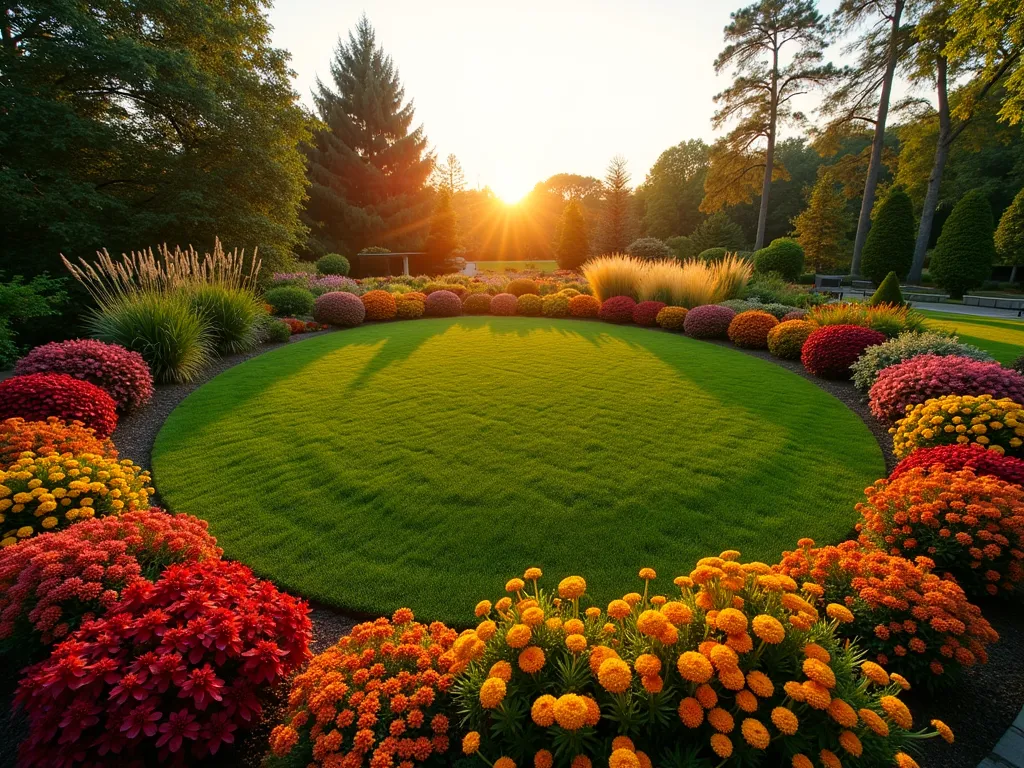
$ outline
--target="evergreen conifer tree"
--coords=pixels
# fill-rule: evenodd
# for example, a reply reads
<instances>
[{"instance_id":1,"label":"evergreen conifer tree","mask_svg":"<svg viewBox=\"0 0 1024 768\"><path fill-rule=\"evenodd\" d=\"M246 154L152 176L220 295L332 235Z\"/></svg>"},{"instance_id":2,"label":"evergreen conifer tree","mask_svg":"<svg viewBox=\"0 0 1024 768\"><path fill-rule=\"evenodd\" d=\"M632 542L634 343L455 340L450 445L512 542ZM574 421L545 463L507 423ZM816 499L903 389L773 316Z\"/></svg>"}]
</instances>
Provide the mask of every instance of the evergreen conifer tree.
<instances>
[{"instance_id":1,"label":"evergreen conifer tree","mask_svg":"<svg viewBox=\"0 0 1024 768\"><path fill-rule=\"evenodd\" d=\"M446 187L441 187L438 193L436 205L431 219L429 232L426 239L424 248L430 261L430 268L432 272L440 272L444 270L445 262L458 245L457 219L452 204L452 196Z\"/></svg>"},{"instance_id":2,"label":"evergreen conifer tree","mask_svg":"<svg viewBox=\"0 0 1024 768\"><path fill-rule=\"evenodd\" d=\"M913 263L916 236L913 204L905 191L897 187L891 190L880 205L868 234L862 254L862 274L879 285L890 272L895 272L898 279L905 279Z\"/></svg>"},{"instance_id":3,"label":"evergreen conifer tree","mask_svg":"<svg viewBox=\"0 0 1024 768\"><path fill-rule=\"evenodd\" d=\"M845 198L831 174L826 172L820 175L811 192L807 206L793 221L794 233L805 254L808 267L817 272L839 267L843 246L850 223Z\"/></svg>"},{"instance_id":4,"label":"evergreen conifer tree","mask_svg":"<svg viewBox=\"0 0 1024 768\"><path fill-rule=\"evenodd\" d=\"M626 159L621 156L615 156L609 164L604 183L604 203L601 214L598 245L598 253L623 252L632 240L634 230L629 186L630 176L626 168Z\"/></svg>"},{"instance_id":5,"label":"evergreen conifer tree","mask_svg":"<svg viewBox=\"0 0 1024 768\"><path fill-rule=\"evenodd\" d=\"M589 255L589 246L586 226L581 208L575 199L570 199L564 208L560 225L560 234L556 251L558 263L561 269L578 269L587 259Z\"/></svg>"},{"instance_id":6,"label":"evergreen conifer tree","mask_svg":"<svg viewBox=\"0 0 1024 768\"><path fill-rule=\"evenodd\" d=\"M887 304L901 306L905 303L903 299L900 287L900 282L895 272L890 271L887 276L883 279L868 303L872 306Z\"/></svg>"},{"instance_id":7,"label":"evergreen conifer tree","mask_svg":"<svg viewBox=\"0 0 1024 768\"><path fill-rule=\"evenodd\" d=\"M1010 281L1015 282L1017 275L1018 267L1024 263L1024 188L1022 188L1002 214L995 235L995 244L998 256L1002 264L1012 265Z\"/></svg>"},{"instance_id":8,"label":"evergreen conifer tree","mask_svg":"<svg viewBox=\"0 0 1024 768\"><path fill-rule=\"evenodd\" d=\"M965 291L977 288L988 278L995 256L993 216L989 202L982 191L975 189L964 196L956 205L945 223L932 256L929 270L940 286L947 290L953 298L961 298Z\"/></svg>"}]
</instances>

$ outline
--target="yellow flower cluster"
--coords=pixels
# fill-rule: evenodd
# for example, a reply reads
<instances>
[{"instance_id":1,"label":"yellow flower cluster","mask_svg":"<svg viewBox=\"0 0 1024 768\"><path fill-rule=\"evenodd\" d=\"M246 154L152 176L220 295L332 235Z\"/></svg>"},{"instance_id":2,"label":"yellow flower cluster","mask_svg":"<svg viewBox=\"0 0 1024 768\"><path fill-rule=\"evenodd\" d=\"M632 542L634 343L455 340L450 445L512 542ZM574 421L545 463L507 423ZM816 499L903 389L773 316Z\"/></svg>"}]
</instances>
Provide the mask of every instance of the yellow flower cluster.
<instances>
[{"instance_id":1,"label":"yellow flower cluster","mask_svg":"<svg viewBox=\"0 0 1024 768\"><path fill-rule=\"evenodd\" d=\"M155 491L150 485L150 475L127 459L119 461L96 454L84 453L78 455L53 453L42 457L27 453L5 470L0 470L0 546L10 546L37 533L59 529L78 521L101 516L148 508L149 496Z\"/></svg>"},{"instance_id":2,"label":"yellow flower cluster","mask_svg":"<svg viewBox=\"0 0 1024 768\"><path fill-rule=\"evenodd\" d=\"M918 448L956 443L963 444L977 443L1000 454L1021 455L1024 444L1024 406L1006 398L996 399L987 394L978 396L964 395L951 395L927 400L908 409L907 415L889 430L893 437L896 458L904 458Z\"/></svg>"}]
</instances>

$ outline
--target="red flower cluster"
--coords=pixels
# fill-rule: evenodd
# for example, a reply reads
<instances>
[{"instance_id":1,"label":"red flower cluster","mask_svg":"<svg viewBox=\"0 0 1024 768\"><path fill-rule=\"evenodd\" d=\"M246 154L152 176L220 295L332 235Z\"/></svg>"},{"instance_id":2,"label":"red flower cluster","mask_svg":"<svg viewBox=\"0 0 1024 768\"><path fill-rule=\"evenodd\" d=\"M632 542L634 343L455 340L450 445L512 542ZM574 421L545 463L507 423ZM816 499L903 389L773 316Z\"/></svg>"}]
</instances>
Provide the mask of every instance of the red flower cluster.
<instances>
[{"instance_id":1,"label":"red flower cluster","mask_svg":"<svg viewBox=\"0 0 1024 768\"><path fill-rule=\"evenodd\" d=\"M929 471L916 466L893 480L880 480L864 491L868 500L856 506L864 519L857 526L862 544L874 543L895 555L924 555L934 562L937 572L953 576L969 595L996 594L1000 586L1008 590L1024 579L1024 489L991 476L978 477L970 468L954 472Z\"/></svg>"},{"instance_id":2,"label":"red flower cluster","mask_svg":"<svg viewBox=\"0 0 1024 768\"><path fill-rule=\"evenodd\" d=\"M155 579L170 564L219 558L221 554L215 540L207 531L207 523L189 515L170 515L157 508L86 520L58 532L41 534L16 546L0 549L0 653L6 656L13 654L35 660L48 647L113 605L124 587L139 578Z\"/></svg>"},{"instance_id":3,"label":"red flower cluster","mask_svg":"<svg viewBox=\"0 0 1024 768\"><path fill-rule=\"evenodd\" d=\"M954 472L964 468L972 468L977 476L991 475L1009 483L1024 485L1024 460L1012 456L1002 455L979 444L977 443L946 445L917 449L895 467L889 477L891 482L913 468L920 467L927 471L938 464L943 471Z\"/></svg>"},{"instance_id":4,"label":"red flower cluster","mask_svg":"<svg viewBox=\"0 0 1024 768\"><path fill-rule=\"evenodd\" d=\"M640 326L653 327L657 325L657 319L658 313L667 305L663 302L655 301L644 301L637 304L633 310L632 317L633 322Z\"/></svg>"},{"instance_id":5,"label":"red flower cluster","mask_svg":"<svg viewBox=\"0 0 1024 768\"><path fill-rule=\"evenodd\" d=\"M135 579L103 618L88 622L56 648L49 659L25 671L14 701L28 715L29 735L20 747L21 763L36 766L103 765L134 762L147 765L186 765L214 754L236 740L236 732L259 723L262 696L306 661L311 630L306 604L257 579L241 564L210 560L202 563L170 566L155 584Z\"/></svg>"},{"instance_id":6,"label":"red flower cluster","mask_svg":"<svg viewBox=\"0 0 1024 768\"><path fill-rule=\"evenodd\" d=\"M615 296L604 301L599 312L598 318L606 322L621 324L633 322L633 312L636 306L636 302L630 296Z\"/></svg>"},{"instance_id":7,"label":"red flower cluster","mask_svg":"<svg viewBox=\"0 0 1024 768\"><path fill-rule=\"evenodd\" d=\"M311 765L386 768L397 764L406 768L448 751L450 721L445 712L451 711L449 692L454 682L452 646L456 638L455 631L436 621L428 627L414 621L412 611L400 608L390 622L385 618L359 625L327 651L313 658L306 670L294 679L283 724L276 726L269 737L272 754L279 757L287 756L302 741L299 753L312 755Z\"/></svg>"},{"instance_id":8,"label":"red flower cluster","mask_svg":"<svg viewBox=\"0 0 1024 768\"><path fill-rule=\"evenodd\" d=\"M329 326L325 324L312 321L304 321L293 318L282 318L282 322L284 322L288 325L292 335L296 335L308 332L327 330Z\"/></svg>"},{"instance_id":9,"label":"red flower cluster","mask_svg":"<svg viewBox=\"0 0 1024 768\"><path fill-rule=\"evenodd\" d=\"M886 342L886 337L878 331L854 325L828 325L819 328L810 334L801 349L801 360L805 368L813 375L825 378L847 379L851 376L850 367L869 346L880 344Z\"/></svg>"},{"instance_id":10,"label":"red flower cluster","mask_svg":"<svg viewBox=\"0 0 1024 768\"><path fill-rule=\"evenodd\" d=\"M44 421L26 421L21 418L10 418L0 422L0 470L10 466L25 452L31 452L39 456L47 456L53 453L71 453L77 455L89 453L113 459L119 454L110 440L97 438L94 430L87 428L79 420L66 424L56 417L51 416Z\"/></svg>"},{"instance_id":11,"label":"red flower cluster","mask_svg":"<svg viewBox=\"0 0 1024 768\"><path fill-rule=\"evenodd\" d=\"M52 415L66 422L79 421L87 427L94 429L97 437L106 438L113 432L118 420L115 401L103 389L65 374L41 373L12 377L0 383L0 419L19 417L29 421L44 421Z\"/></svg>"},{"instance_id":12,"label":"red flower cluster","mask_svg":"<svg viewBox=\"0 0 1024 768\"><path fill-rule=\"evenodd\" d=\"M823 590L819 598L823 609L829 603L843 603L852 610L855 622L837 627L844 637L857 640L876 655L876 662L915 681L923 681L988 660L986 645L998 641L998 635L956 582L940 578L932 572L933 561L920 555L914 562L873 548L866 549L854 541L847 541L837 546L815 548L812 539L801 539L801 550L785 553L775 570L798 580L810 579Z\"/></svg>"},{"instance_id":13,"label":"red flower cluster","mask_svg":"<svg viewBox=\"0 0 1024 768\"><path fill-rule=\"evenodd\" d=\"M768 345L768 334L779 322L772 314L758 310L749 310L736 315L731 321L727 332L729 340L739 347L759 349L766 349Z\"/></svg>"},{"instance_id":14,"label":"red flower cluster","mask_svg":"<svg viewBox=\"0 0 1024 768\"><path fill-rule=\"evenodd\" d=\"M80 339L60 342L53 342L35 348L16 363L15 373L21 375L39 373L63 373L96 385L108 393L115 401L118 411L123 413L137 408L151 400L154 391L152 375L141 354L118 345L90 339Z\"/></svg>"}]
</instances>

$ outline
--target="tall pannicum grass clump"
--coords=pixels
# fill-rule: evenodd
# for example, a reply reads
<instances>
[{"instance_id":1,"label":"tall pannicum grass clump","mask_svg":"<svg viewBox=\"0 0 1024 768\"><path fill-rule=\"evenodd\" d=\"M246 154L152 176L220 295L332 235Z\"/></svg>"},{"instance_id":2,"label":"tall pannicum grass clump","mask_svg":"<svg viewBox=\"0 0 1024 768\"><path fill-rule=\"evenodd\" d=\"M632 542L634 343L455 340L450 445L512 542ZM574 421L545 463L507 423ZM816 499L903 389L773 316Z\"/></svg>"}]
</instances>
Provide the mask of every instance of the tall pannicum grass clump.
<instances>
[{"instance_id":1,"label":"tall pannicum grass clump","mask_svg":"<svg viewBox=\"0 0 1024 768\"><path fill-rule=\"evenodd\" d=\"M672 306L691 307L716 303L738 296L751 276L751 264L733 254L711 263L693 259L682 262L671 260L645 261L628 256L614 254L590 260L583 266L583 272L596 296L603 301L616 296L629 296L640 301L658 301Z\"/></svg>"},{"instance_id":2,"label":"tall pannicum grass clump","mask_svg":"<svg viewBox=\"0 0 1024 768\"><path fill-rule=\"evenodd\" d=\"M616 296L628 296L636 300L639 296L641 278L647 266L644 261L627 255L615 253L588 260L582 267L583 274L597 298L603 302Z\"/></svg>"}]
</instances>

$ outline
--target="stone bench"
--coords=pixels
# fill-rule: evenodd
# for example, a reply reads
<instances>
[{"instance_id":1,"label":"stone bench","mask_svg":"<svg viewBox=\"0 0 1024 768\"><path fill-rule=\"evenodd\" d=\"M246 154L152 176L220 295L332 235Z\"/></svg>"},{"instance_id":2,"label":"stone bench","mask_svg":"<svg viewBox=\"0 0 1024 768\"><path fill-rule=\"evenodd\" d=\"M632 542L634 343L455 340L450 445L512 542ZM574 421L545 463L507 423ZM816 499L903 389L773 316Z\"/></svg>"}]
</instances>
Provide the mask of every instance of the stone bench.
<instances>
[{"instance_id":1,"label":"stone bench","mask_svg":"<svg viewBox=\"0 0 1024 768\"><path fill-rule=\"evenodd\" d=\"M975 306L989 308L1017 311L1018 316L1024 315L1024 298L1018 299L999 297L985 296L965 295L963 298L963 304L967 306Z\"/></svg>"},{"instance_id":2,"label":"stone bench","mask_svg":"<svg viewBox=\"0 0 1024 768\"><path fill-rule=\"evenodd\" d=\"M950 297L948 294L927 293L908 292L904 290L903 295L905 300L932 303L941 303Z\"/></svg>"}]
</instances>

